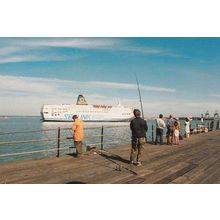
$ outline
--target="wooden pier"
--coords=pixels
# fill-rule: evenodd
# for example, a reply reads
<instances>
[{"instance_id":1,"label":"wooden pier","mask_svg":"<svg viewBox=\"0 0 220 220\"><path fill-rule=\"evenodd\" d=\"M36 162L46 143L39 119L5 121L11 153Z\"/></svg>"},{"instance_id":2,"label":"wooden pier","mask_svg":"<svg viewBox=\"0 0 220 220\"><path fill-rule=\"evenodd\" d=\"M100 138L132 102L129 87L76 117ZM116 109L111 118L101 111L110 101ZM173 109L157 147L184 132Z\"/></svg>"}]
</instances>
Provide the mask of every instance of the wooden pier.
<instances>
[{"instance_id":1,"label":"wooden pier","mask_svg":"<svg viewBox=\"0 0 220 220\"><path fill-rule=\"evenodd\" d=\"M143 165L140 167L129 165L130 146L122 146L115 148L109 148L104 151L93 151L78 158L68 155L58 158L49 158L26 161L21 161L10 163L0 165L0 183L63 183L88 183L92 184L101 183L116 183L139 184L152 183L163 184L172 183L176 184L189 183L208 183L212 184L220 183L220 131L214 131L207 133L203 133L191 136L190 139L184 139L179 146L155 145L145 144L143 155Z\"/></svg>"}]
</instances>

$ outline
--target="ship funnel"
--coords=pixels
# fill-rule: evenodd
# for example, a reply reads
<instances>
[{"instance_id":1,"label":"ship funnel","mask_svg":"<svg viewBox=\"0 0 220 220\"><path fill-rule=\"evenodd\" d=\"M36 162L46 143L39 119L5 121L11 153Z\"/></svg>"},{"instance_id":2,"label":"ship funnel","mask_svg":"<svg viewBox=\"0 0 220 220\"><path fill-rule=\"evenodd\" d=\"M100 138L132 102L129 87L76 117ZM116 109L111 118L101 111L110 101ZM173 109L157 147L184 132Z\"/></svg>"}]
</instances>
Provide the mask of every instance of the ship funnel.
<instances>
[{"instance_id":1,"label":"ship funnel","mask_svg":"<svg viewBox=\"0 0 220 220\"><path fill-rule=\"evenodd\" d=\"M88 105L83 95L79 95L77 101L77 105Z\"/></svg>"}]
</instances>

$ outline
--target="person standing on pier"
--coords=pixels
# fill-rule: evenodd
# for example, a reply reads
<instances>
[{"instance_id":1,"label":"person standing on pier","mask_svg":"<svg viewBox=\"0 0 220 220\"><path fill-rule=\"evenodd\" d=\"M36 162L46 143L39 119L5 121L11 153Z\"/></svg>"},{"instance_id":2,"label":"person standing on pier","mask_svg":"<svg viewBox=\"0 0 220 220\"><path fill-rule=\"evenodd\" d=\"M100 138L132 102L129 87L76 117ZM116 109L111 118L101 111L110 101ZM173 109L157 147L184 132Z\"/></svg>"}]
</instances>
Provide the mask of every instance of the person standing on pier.
<instances>
[{"instance_id":1,"label":"person standing on pier","mask_svg":"<svg viewBox=\"0 0 220 220\"><path fill-rule=\"evenodd\" d=\"M186 118L184 123L185 129L185 137L188 138L190 137L190 122L189 118Z\"/></svg>"},{"instance_id":2,"label":"person standing on pier","mask_svg":"<svg viewBox=\"0 0 220 220\"><path fill-rule=\"evenodd\" d=\"M175 145L179 145L180 141L179 139L180 133L180 125L178 121L175 121L174 126L173 139L172 144L174 142Z\"/></svg>"},{"instance_id":3,"label":"person standing on pier","mask_svg":"<svg viewBox=\"0 0 220 220\"><path fill-rule=\"evenodd\" d=\"M73 115L72 120L73 118L73 124L72 128L73 134L74 143L76 150L76 155L77 157L82 155L83 153L83 144L82 140L83 142L84 132L84 122L80 119L79 119L77 115Z\"/></svg>"},{"instance_id":4,"label":"person standing on pier","mask_svg":"<svg viewBox=\"0 0 220 220\"><path fill-rule=\"evenodd\" d=\"M160 140L160 145L164 144L163 143L163 131L166 127L166 125L163 119L163 115L161 114L160 113L159 118L156 119L156 136L155 145L157 145L159 138Z\"/></svg>"},{"instance_id":5,"label":"person standing on pier","mask_svg":"<svg viewBox=\"0 0 220 220\"><path fill-rule=\"evenodd\" d=\"M131 132L132 130L132 140L131 147L132 147L131 151L130 160L130 164L135 164L138 166L141 166L141 156L143 148L143 146L146 142L146 133L148 129L147 122L139 116L141 116L141 114L140 110L136 109L133 111L135 118L131 121L130 126ZM135 155L137 152L137 156L135 159ZM136 163L135 162L136 160Z\"/></svg>"},{"instance_id":6,"label":"person standing on pier","mask_svg":"<svg viewBox=\"0 0 220 220\"><path fill-rule=\"evenodd\" d=\"M167 123L167 145L173 144L172 143L172 139L174 128L174 124L175 120L172 115L170 115L168 120Z\"/></svg>"}]
</instances>

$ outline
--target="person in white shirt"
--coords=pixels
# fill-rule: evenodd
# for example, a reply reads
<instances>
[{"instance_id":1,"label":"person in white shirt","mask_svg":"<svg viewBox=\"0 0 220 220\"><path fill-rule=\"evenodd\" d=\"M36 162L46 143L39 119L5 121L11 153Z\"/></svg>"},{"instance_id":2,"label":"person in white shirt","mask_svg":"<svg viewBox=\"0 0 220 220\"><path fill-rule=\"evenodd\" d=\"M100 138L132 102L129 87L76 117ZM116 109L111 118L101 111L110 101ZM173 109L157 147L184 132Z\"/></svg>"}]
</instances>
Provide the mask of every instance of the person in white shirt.
<instances>
[{"instance_id":1,"label":"person in white shirt","mask_svg":"<svg viewBox=\"0 0 220 220\"><path fill-rule=\"evenodd\" d=\"M155 145L157 145L159 138L160 140L160 145L164 144L163 143L163 131L166 127L166 125L163 119L163 115L161 114L160 113L159 118L156 119L156 136Z\"/></svg>"},{"instance_id":2,"label":"person in white shirt","mask_svg":"<svg viewBox=\"0 0 220 220\"><path fill-rule=\"evenodd\" d=\"M184 123L185 127L185 137L188 138L189 138L190 134L190 120L187 118L186 118Z\"/></svg>"}]
</instances>

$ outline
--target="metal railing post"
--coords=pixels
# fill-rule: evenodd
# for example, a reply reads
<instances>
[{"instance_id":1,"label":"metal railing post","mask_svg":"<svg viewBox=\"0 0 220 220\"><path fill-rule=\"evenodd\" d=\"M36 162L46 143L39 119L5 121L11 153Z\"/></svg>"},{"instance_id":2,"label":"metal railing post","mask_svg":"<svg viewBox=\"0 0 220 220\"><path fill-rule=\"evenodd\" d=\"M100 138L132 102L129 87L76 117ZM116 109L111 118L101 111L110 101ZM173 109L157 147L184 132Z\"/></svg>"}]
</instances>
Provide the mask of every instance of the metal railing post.
<instances>
[{"instance_id":1,"label":"metal railing post","mask_svg":"<svg viewBox=\"0 0 220 220\"><path fill-rule=\"evenodd\" d=\"M61 156L60 155L60 127L58 127L58 131L57 140L57 157Z\"/></svg>"},{"instance_id":2,"label":"metal railing post","mask_svg":"<svg viewBox=\"0 0 220 220\"><path fill-rule=\"evenodd\" d=\"M104 127L102 125L101 132L101 150L105 149L104 148Z\"/></svg>"},{"instance_id":3,"label":"metal railing post","mask_svg":"<svg viewBox=\"0 0 220 220\"><path fill-rule=\"evenodd\" d=\"M216 130L219 130L220 128L220 120L217 121Z\"/></svg>"},{"instance_id":4,"label":"metal railing post","mask_svg":"<svg viewBox=\"0 0 220 220\"><path fill-rule=\"evenodd\" d=\"M152 125L152 144L154 141L154 125Z\"/></svg>"}]
</instances>

